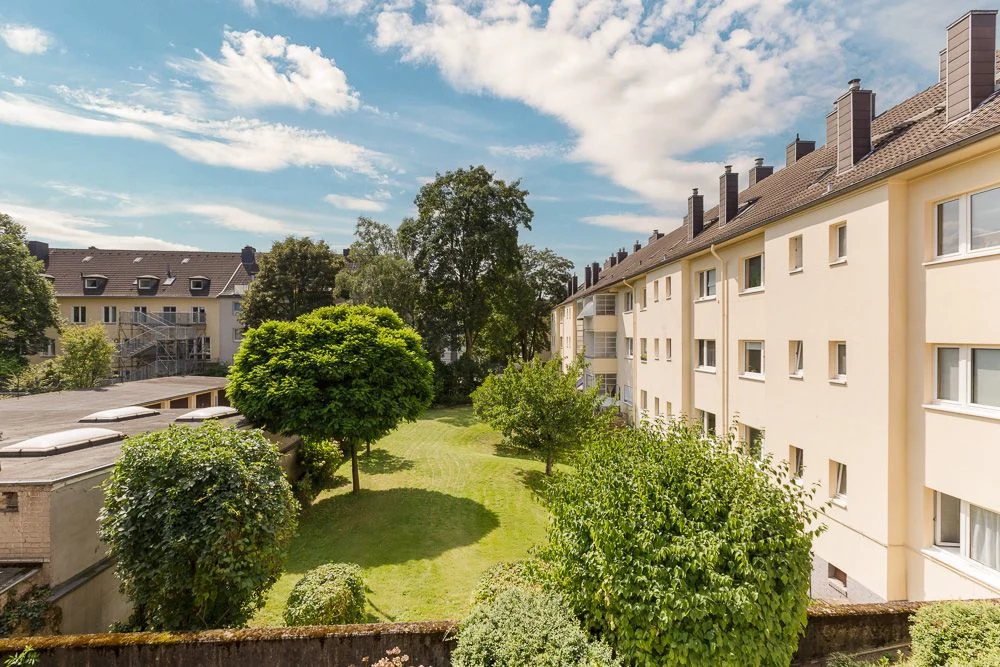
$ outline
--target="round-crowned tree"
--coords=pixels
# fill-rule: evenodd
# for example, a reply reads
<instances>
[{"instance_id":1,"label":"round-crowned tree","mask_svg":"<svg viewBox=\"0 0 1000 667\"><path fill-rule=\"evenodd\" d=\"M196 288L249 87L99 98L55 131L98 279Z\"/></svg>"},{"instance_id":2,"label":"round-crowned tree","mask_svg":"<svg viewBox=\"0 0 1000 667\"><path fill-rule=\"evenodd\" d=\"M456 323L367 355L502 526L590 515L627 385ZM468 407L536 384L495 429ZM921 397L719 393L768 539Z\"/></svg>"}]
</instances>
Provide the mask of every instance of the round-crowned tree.
<instances>
[{"instance_id":1,"label":"round-crowned tree","mask_svg":"<svg viewBox=\"0 0 1000 667\"><path fill-rule=\"evenodd\" d=\"M337 440L351 457L354 493L360 490L357 453L359 446L372 443L395 429L400 422L415 420L430 403L433 393L433 371L418 334L389 309L360 306L323 307L289 322L269 321L246 333L230 370L227 393L232 404L254 423L276 433Z\"/></svg>"},{"instance_id":2,"label":"round-crowned tree","mask_svg":"<svg viewBox=\"0 0 1000 667\"><path fill-rule=\"evenodd\" d=\"M105 501L100 517L99 534L115 560L122 590L133 604L133 616L128 625L135 629L191 630L242 626L263 603L265 594L281 573L286 545L296 530L297 505L279 463L277 448L259 431L242 431L209 422L196 429L180 426L128 438L105 486Z\"/></svg>"},{"instance_id":3,"label":"round-crowned tree","mask_svg":"<svg viewBox=\"0 0 1000 667\"><path fill-rule=\"evenodd\" d=\"M558 590L590 629L607 641L628 665L789 665L806 621L812 546L818 512L810 506L815 489L804 489L789 477L787 467L745 455L727 438L707 437L693 426L676 419L666 426L666 435L651 427L597 431L580 453L575 474L558 477L548 497L552 514L547 545L540 551L551 585Z\"/></svg>"},{"instance_id":4,"label":"round-crowned tree","mask_svg":"<svg viewBox=\"0 0 1000 667\"><path fill-rule=\"evenodd\" d=\"M331 625L360 623L365 620L365 584L360 566L350 563L327 563L308 571L294 586L289 596L284 614L285 623L290 626L315 625Z\"/></svg>"}]
</instances>

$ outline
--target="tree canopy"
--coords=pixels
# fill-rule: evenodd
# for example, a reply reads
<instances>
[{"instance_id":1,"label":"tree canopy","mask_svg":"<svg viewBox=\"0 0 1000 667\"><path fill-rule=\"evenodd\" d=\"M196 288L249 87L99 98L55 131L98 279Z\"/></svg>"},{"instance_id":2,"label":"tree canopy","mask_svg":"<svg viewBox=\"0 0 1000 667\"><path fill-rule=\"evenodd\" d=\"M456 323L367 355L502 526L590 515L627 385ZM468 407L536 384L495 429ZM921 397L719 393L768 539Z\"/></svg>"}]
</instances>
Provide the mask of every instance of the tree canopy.
<instances>
[{"instance_id":1,"label":"tree canopy","mask_svg":"<svg viewBox=\"0 0 1000 667\"><path fill-rule=\"evenodd\" d=\"M414 421L430 403L433 393L433 370L417 334L390 309L365 306L331 306L303 315L292 322L269 321L246 333L230 370L227 392L230 400L250 421L274 432L338 441L352 459L354 491L360 488L357 457L357 446L372 443L392 431L402 421Z\"/></svg>"},{"instance_id":2,"label":"tree canopy","mask_svg":"<svg viewBox=\"0 0 1000 667\"><path fill-rule=\"evenodd\" d=\"M277 448L259 431L241 431L210 422L195 430L181 425L128 438L105 486L105 498L98 531L115 561L122 590L132 603L134 611L130 624L134 629L193 630L242 626L263 604L266 592L276 582L282 570L285 548L295 531L297 506L279 463Z\"/></svg>"},{"instance_id":3,"label":"tree canopy","mask_svg":"<svg viewBox=\"0 0 1000 667\"><path fill-rule=\"evenodd\" d=\"M299 238L291 236L273 244L271 249L260 258L259 271L251 283L243 299L241 316L243 324L248 327L255 327L268 320L290 321L317 308L333 304L336 276L344 264L343 257L329 248L325 241L314 241L308 237Z\"/></svg>"},{"instance_id":4,"label":"tree canopy","mask_svg":"<svg viewBox=\"0 0 1000 667\"><path fill-rule=\"evenodd\" d=\"M58 370L64 387L71 389L82 389L99 387L111 376L113 364L114 346L108 339L104 327L99 324L88 326L68 326L61 337L62 351L57 361Z\"/></svg>"},{"instance_id":5,"label":"tree canopy","mask_svg":"<svg viewBox=\"0 0 1000 667\"><path fill-rule=\"evenodd\" d=\"M53 287L44 276L44 264L30 254L26 244L25 229L8 215L0 213L0 359L18 359L37 352L44 348L46 328L60 328L59 314Z\"/></svg>"}]
</instances>

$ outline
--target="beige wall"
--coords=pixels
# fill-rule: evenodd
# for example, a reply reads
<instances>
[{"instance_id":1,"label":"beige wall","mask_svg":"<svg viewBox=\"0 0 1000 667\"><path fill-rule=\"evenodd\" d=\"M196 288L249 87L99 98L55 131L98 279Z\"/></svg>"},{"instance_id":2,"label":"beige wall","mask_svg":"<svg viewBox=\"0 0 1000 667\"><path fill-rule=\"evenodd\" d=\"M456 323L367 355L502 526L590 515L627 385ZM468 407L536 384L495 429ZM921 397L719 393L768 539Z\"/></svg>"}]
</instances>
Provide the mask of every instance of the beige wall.
<instances>
[{"instance_id":1,"label":"beige wall","mask_svg":"<svg viewBox=\"0 0 1000 667\"><path fill-rule=\"evenodd\" d=\"M0 562L48 562L50 551L50 516L48 487L39 485L20 485L9 484L0 486L0 493L18 493L18 511L0 511Z\"/></svg>"},{"instance_id":2,"label":"beige wall","mask_svg":"<svg viewBox=\"0 0 1000 667\"><path fill-rule=\"evenodd\" d=\"M97 525L96 519L103 504L103 492L101 486L111 472L109 468L96 473L72 479L68 482L54 484L50 494L50 505L51 581L55 584L61 583L103 559L107 551L106 546L98 540L96 531Z\"/></svg>"},{"instance_id":3,"label":"beige wall","mask_svg":"<svg viewBox=\"0 0 1000 667\"><path fill-rule=\"evenodd\" d=\"M131 612L131 607L127 600L119 591L119 583L114 573L114 567L109 567L54 602L60 609L63 616L58 631L63 634L82 634L106 632L112 623L126 620Z\"/></svg>"}]
</instances>

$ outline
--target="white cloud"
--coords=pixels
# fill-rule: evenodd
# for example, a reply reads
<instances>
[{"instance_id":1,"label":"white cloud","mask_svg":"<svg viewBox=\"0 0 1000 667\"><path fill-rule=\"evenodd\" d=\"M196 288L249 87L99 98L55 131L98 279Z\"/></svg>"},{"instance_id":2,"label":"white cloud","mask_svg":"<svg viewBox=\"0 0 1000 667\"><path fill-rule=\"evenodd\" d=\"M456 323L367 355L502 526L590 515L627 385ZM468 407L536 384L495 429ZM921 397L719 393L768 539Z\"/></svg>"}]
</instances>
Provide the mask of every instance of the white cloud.
<instances>
[{"instance_id":1,"label":"white cloud","mask_svg":"<svg viewBox=\"0 0 1000 667\"><path fill-rule=\"evenodd\" d=\"M126 103L96 93L57 88L68 104L60 106L15 93L0 93L0 123L86 135L129 138L162 145L191 161L246 170L268 172L290 167L322 166L351 171L374 177L378 176L376 166L387 163L384 155L333 137L323 132L236 116L225 120L209 119Z\"/></svg>"},{"instance_id":2,"label":"white cloud","mask_svg":"<svg viewBox=\"0 0 1000 667\"><path fill-rule=\"evenodd\" d=\"M239 0L248 12L255 14L258 10L258 1L262 4L268 3L285 7L300 15L313 18L317 17L337 15L354 15L359 13L369 5L368 0Z\"/></svg>"},{"instance_id":3,"label":"white cloud","mask_svg":"<svg viewBox=\"0 0 1000 667\"><path fill-rule=\"evenodd\" d=\"M115 201L126 204L132 200L131 196L125 193L116 192L72 184L57 182L49 182L45 184L47 187L70 197L87 199L100 202Z\"/></svg>"},{"instance_id":4,"label":"white cloud","mask_svg":"<svg viewBox=\"0 0 1000 667\"><path fill-rule=\"evenodd\" d=\"M648 236L654 228L664 233L679 227L683 221L679 219L668 218L657 216L624 213L622 214L608 214L589 216L582 218L583 223L625 231L641 232Z\"/></svg>"},{"instance_id":5,"label":"white cloud","mask_svg":"<svg viewBox=\"0 0 1000 667\"><path fill-rule=\"evenodd\" d=\"M93 246L107 249L196 250L194 246L175 243L152 237L133 235L113 234L109 224L96 219L55 210L7 203L3 203L0 207L17 221L25 225L29 237L71 247L88 247Z\"/></svg>"},{"instance_id":6,"label":"white cloud","mask_svg":"<svg viewBox=\"0 0 1000 667\"><path fill-rule=\"evenodd\" d=\"M0 38L10 49L23 54L43 54L49 49L53 42L52 38L44 31L36 27L28 25L6 24L0 27Z\"/></svg>"},{"instance_id":7,"label":"white cloud","mask_svg":"<svg viewBox=\"0 0 1000 667\"><path fill-rule=\"evenodd\" d=\"M538 143L514 145L494 145L487 147L491 155L509 157L522 160L531 160L546 157L551 157L556 156L563 152L563 148L560 144L553 142L546 143Z\"/></svg>"},{"instance_id":8,"label":"white cloud","mask_svg":"<svg viewBox=\"0 0 1000 667\"><path fill-rule=\"evenodd\" d=\"M371 198L362 198L333 194L328 194L323 199L337 208L363 212L380 212L385 210L387 206L384 202Z\"/></svg>"},{"instance_id":9,"label":"white cloud","mask_svg":"<svg viewBox=\"0 0 1000 667\"><path fill-rule=\"evenodd\" d=\"M182 207L182 210L201 216L224 228L257 234L308 234L313 232L288 225L285 221L254 213L233 205L223 204L192 204Z\"/></svg>"},{"instance_id":10,"label":"white cloud","mask_svg":"<svg viewBox=\"0 0 1000 667\"><path fill-rule=\"evenodd\" d=\"M302 110L313 108L327 114L357 109L360 103L358 94L348 83L346 74L331 59L324 57L320 49L291 43L282 35L268 36L254 30L244 32L226 31L218 61L200 53L200 59L185 59L172 63L176 68L192 74L209 84L217 96L236 107L249 108L287 106Z\"/></svg>"}]
</instances>

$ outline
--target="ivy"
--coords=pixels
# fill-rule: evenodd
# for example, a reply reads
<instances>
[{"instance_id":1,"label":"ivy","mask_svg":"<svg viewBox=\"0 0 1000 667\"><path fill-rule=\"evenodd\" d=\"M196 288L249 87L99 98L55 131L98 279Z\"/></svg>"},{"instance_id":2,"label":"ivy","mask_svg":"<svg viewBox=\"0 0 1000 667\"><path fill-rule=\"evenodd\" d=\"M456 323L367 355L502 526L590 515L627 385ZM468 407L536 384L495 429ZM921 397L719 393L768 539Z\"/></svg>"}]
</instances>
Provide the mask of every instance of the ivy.
<instances>
[{"instance_id":1,"label":"ivy","mask_svg":"<svg viewBox=\"0 0 1000 667\"><path fill-rule=\"evenodd\" d=\"M49 624L53 608L48 601L49 587L44 585L33 585L21 595L17 596L14 591L8 592L4 606L0 614L0 637L15 635L32 635L37 634Z\"/></svg>"}]
</instances>

